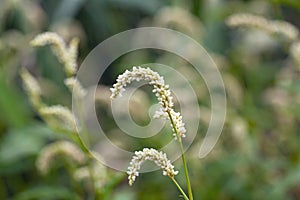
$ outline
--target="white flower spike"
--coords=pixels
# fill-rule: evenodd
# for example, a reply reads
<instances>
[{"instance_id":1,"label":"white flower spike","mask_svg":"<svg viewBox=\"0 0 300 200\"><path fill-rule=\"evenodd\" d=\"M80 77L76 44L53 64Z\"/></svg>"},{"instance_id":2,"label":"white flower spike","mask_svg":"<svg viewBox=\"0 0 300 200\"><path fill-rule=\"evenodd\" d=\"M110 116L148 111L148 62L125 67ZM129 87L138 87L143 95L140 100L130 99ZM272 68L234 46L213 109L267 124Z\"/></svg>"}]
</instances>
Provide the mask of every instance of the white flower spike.
<instances>
[{"instance_id":1,"label":"white flower spike","mask_svg":"<svg viewBox=\"0 0 300 200\"><path fill-rule=\"evenodd\" d=\"M36 36L31 42L32 47L33 46L40 46L51 45L54 53L55 53L59 60L64 66L65 71L68 76L72 76L76 73L77 69L77 63L76 63L78 48L79 43L79 39L77 38L73 38L68 47L67 45L63 39L57 34L52 32L46 32Z\"/></svg>"},{"instance_id":2,"label":"white flower spike","mask_svg":"<svg viewBox=\"0 0 300 200\"><path fill-rule=\"evenodd\" d=\"M25 90L26 90L29 96L30 101L34 107L40 107L42 103L41 102L41 97L40 97L42 93L41 90L40 86L36 79L24 68L21 72L21 77L23 81Z\"/></svg>"},{"instance_id":3,"label":"white flower spike","mask_svg":"<svg viewBox=\"0 0 300 200\"><path fill-rule=\"evenodd\" d=\"M84 164L86 162L86 158L81 149L74 144L68 141L59 141L49 145L42 149L40 153L36 162L37 169L38 169L40 173L44 175L48 173L51 168L53 163L55 162L55 158L60 155L64 155L69 158L76 163L80 165Z\"/></svg>"},{"instance_id":4,"label":"white flower spike","mask_svg":"<svg viewBox=\"0 0 300 200\"><path fill-rule=\"evenodd\" d=\"M139 174L139 171L143 162L147 160L153 161L155 164L163 169L163 174L164 176L168 176L172 178L179 173L177 172L179 171L174 171L174 167L168 159L165 153L161 152L158 151L152 148L145 148L141 151L136 151L131 161L127 171L128 175L129 185L132 185L136 179L136 178Z\"/></svg>"},{"instance_id":5,"label":"white flower spike","mask_svg":"<svg viewBox=\"0 0 300 200\"><path fill-rule=\"evenodd\" d=\"M269 20L263 17L263 16L245 13L237 13L239 14L234 14L228 17L226 21L227 25L231 26L232 27L239 27L243 26L248 27L255 27L265 31L271 34L281 34L292 41L294 41L298 39L299 33L298 29L293 25L287 22L278 20Z\"/></svg>"},{"instance_id":6,"label":"white flower spike","mask_svg":"<svg viewBox=\"0 0 300 200\"><path fill-rule=\"evenodd\" d=\"M156 96L162 108L153 116L156 118L160 117L171 120L171 124L175 139L180 139L185 136L186 130L182 121L182 117L179 112L175 112L173 109L174 104L172 100L171 92L169 88L169 85L165 85L163 77L156 72L148 68L136 67L132 67L132 71L126 70L123 74L119 75L115 83L111 89L112 92L111 99L116 99L114 98L120 97L125 90L125 87L133 81L139 81L144 80L154 87L153 92Z\"/></svg>"}]
</instances>

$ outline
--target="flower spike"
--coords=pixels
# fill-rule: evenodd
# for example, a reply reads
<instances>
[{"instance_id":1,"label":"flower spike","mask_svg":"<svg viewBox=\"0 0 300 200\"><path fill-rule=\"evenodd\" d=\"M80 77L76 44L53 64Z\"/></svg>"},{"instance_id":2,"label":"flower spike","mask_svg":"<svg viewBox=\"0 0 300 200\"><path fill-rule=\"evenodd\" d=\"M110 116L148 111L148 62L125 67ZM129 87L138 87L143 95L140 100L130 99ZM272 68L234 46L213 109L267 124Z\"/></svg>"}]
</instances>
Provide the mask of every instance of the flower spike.
<instances>
[{"instance_id":1,"label":"flower spike","mask_svg":"<svg viewBox=\"0 0 300 200\"><path fill-rule=\"evenodd\" d=\"M155 164L163 169L163 174L164 176L168 176L172 178L179 173L177 172L179 171L174 171L174 167L168 159L165 153L161 152L158 151L152 148L145 148L141 151L136 151L131 161L127 171L128 175L129 185L132 185L136 179L136 178L139 174L139 171L143 162L147 160L153 161Z\"/></svg>"},{"instance_id":2,"label":"flower spike","mask_svg":"<svg viewBox=\"0 0 300 200\"><path fill-rule=\"evenodd\" d=\"M186 130L182 121L182 117L179 112L175 112L173 109L174 104L173 101L173 97L171 96L171 92L168 85L165 84L163 77L156 72L148 68L137 67L133 67L131 71L126 70L123 74L119 75L115 83L111 89L112 93L111 95L111 99L116 99L114 98L120 97L125 90L125 87L133 81L139 81L144 80L154 87L153 92L156 96L160 105L161 105L161 110L157 112L154 116L156 118L160 117L171 120L175 123L171 123L171 124L175 139L180 139L185 136Z\"/></svg>"}]
</instances>

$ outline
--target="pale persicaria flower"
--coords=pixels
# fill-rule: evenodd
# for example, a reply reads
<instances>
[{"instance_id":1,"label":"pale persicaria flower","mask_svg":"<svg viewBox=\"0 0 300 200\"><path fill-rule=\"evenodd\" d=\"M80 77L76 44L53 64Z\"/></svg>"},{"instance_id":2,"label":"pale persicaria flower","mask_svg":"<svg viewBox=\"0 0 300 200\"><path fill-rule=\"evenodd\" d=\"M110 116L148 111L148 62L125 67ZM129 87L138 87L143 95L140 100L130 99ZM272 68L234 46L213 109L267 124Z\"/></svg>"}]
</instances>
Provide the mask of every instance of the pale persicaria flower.
<instances>
[{"instance_id":1,"label":"pale persicaria flower","mask_svg":"<svg viewBox=\"0 0 300 200\"><path fill-rule=\"evenodd\" d=\"M20 74L23 81L24 87L26 91L28 94L30 101L31 102L33 106L38 107L42 106L41 105L41 97L40 97L42 93L41 90L40 86L36 79L24 68L23 70L22 68L21 74Z\"/></svg>"},{"instance_id":2,"label":"pale persicaria flower","mask_svg":"<svg viewBox=\"0 0 300 200\"><path fill-rule=\"evenodd\" d=\"M185 137L186 129L184 128L184 124L182 120L182 116L177 112L173 110L174 103L173 102L173 97L171 96L171 92L168 85L165 84L163 77L158 74L158 73L154 71L149 68L136 67L134 66L131 71L127 70L122 74L118 76L116 82L111 89L112 94L111 95L111 99L114 99L123 95L121 93L125 91L125 87L133 81L139 81L144 80L154 87L153 92L156 96L160 105L161 105L161 110L155 113L154 117L161 117L165 119L170 119L174 123L171 123L172 129L173 130L175 139Z\"/></svg>"},{"instance_id":3,"label":"pale persicaria flower","mask_svg":"<svg viewBox=\"0 0 300 200\"><path fill-rule=\"evenodd\" d=\"M104 166L97 162L98 163L94 162L96 163L92 163L92 166L86 166L79 168L74 172L73 176L76 181L83 181L87 180L89 181L93 181L97 189L101 189L103 187L107 180L107 176L106 169Z\"/></svg>"},{"instance_id":4,"label":"pale persicaria flower","mask_svg":"<svg viewBox=\"0 0 300 200\"><path fill-rule=\"evenodd\" d=\"M271 34L281 34L292 41L294 41L298 38L299 32L297 28L293 25L285 21L275 20L269 20L265 18L262 16L252 14L244 13L237 13L239 14L234 14L228 17L226 21L227 25L231 26L232 27L241 27L239 26L254 27L263 30Z\"/></svg>"},{"instance_id":5,"label":"pale persicaria flower","mask_svg":"<svg viewBox=\"0 0 300 200\"><path fill-rule=\"evenodd\" d=\"M66 160L69 159L80 165L84 164L86 162L86 158L84 154L79 147L78 147L74 144L68 141L59 141L54 143L53 143L43 148L38 157L36 163L37 169L38 169L40 173L44 175L48 173L54 163L57 156L62 155L64 156Z\"/></svg>"},{"instance_id":6,"label":"pale persicaria flower","mask_svg":"<svg viewBox=\"0 0 300 200\"><path fill-rule=\"evenodd\" d=\"M73 91L77 97L84 97L87 93L87 92L83 87L79 81L74 77L69 77L71 78L66 78L64 81L65 84L73 94Z\"/></svg>"},{"instance_id":7,"label":"pale persicaria flower","mask_svg":"<svg viewBox=\"0 0 300 200\"><path fill-rule=\"evenodd\" d=\"M77 70L77 65L76 61L77 57L77 51L79 42L79 38L73 38L70 43L68 47L65 42L58 34L51 32L46 32L36 36L31 42L32 47L33 46L39 46L52 45L52 47L53 51L58 58L59 60L64 66L65 71L68 76L71 76L75 74Z\"/></svg>"},{"instance_id":8,"label":"pale persicaria flower","mask_svg":"<svg viewBox=\"0 0 300 200\"><path fill-rule=\"evenodd\" d=\"M38 110L41 115L46 119L46 121L50 123L50 125L57 126L62 126L59 128L64 128L68 130L73 132L76 131L77 127L76 124L75 117L71 111L70 110L70 109L61 105L55 105L53 106L45 106L43 107ZM56 120L52 122L52 120Z\"/></svg>"},{"instance_id":9,"label":"pale persicaria flower","mask_svg":"<svg viewBox=\"0 0 300 200\"><path fill-rule=\"evenodd\" d=\"M136 179L136 178L139 174L139 171L144 161L148 160L152 161L163 170L163 174L164 176L168 176L172 178L179 173L178 172L174 170L174 167L168 159L165 153L157 151L156 149L150 148L145 148L141 151L136 151L134 156L133 156L127 171L129 183L129 185L132 185Z\"/></svg>"},{"instance_id":10,"label":"pale persicaria flower","mask_svg":"<svg viewBox=\"0 0 300 200\"><path fill-rule=\"evenodd\" d=\"M159 10L155 16L154 17L153 21L155 26L164 27L169 27L171 26L177 30L187 34L193 37L194 38L198 38L204 35L205 30L203 25L199 19L192 14L187 10L180 7L173 7L175 6L168 7L166 6Z\"/></svg>"}]
</instances>

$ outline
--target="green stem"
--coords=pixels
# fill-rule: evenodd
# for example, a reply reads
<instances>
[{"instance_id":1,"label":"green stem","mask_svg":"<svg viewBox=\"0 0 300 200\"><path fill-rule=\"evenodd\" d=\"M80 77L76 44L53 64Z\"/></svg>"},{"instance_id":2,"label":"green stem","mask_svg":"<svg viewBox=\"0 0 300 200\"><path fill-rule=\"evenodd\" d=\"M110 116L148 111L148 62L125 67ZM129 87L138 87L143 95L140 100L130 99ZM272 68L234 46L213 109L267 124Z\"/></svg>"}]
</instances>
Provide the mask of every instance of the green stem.
<instances>
[{"instance_id":1,"label":"green stem","mask_svg":"<svg viewBox=\"0 0 300 200\"><path fill-rule=\"evenodd\" d=\"M191 185L188 171L187 165L184 154L183 146L181 140L181 138L179 142L181 151L181 156L183 163L185 175L187 184L188 192L188 193L190 200L193 200L193 197Z\"/></svg>"},{"instance_id":2,"label":"green stem","mask_svg":"<svg viewBox=\"0 0 300 200\"><path fill-rule=\"evenodd\" d=\"M77 132L76 135L82 149L88 156L88 169L92 186L93 194L95 199L101 199L100 197L101 195L96 186L95 181L96 183L96 178L94 174L93 166L93 162L94 158L98 163L98 161L91 152L88 148L89 143L87 144L84 143L81 137L79 132ZM80 102L76 102L74 103L80 103L76 105L79 106L79 119L81 123L82 129L81 131L83 136L88 136L88 130L86 126L85 127L84 119L82 116L83 111L81 99L80 98Z\"/></svg>"},{"instance_id":3,"label":"green stem","mask_svg":"<svg viewBox=\"0 0 300 200\"><path fill-rule=\"evenodd\" d=\"M200 7L201 3L200 0L193 0L193 9L192 7L193 13L194 15L199 16L200 12Z\"/></svg>"},{"instance_id":4,"label":"green stem","mask_svg":"<svg viewBox=\"0 0 300 200\"><path fill-rule=\"evenodd\" d=\"M182 163L183 161L184 170L186 181L188 191L189 199L189 200L193 200L193 197L191 185L190 181L189 176L186 160L184 155L184 151L181 139L179 136L178 131L175 125L174 121L170 112L169 110L168 113L167 111L169 117L175 133L177 137L179 144L181 153Z\"/></svg>"},{"instance_id":5,"label":"green stem","mask_svg":"<svg viewBox=\"0 0 300 200\"><path fill-rule=\"evenodd\" d=\"M185 200L189 200L189 199L183 190L178 183L174 178L175 177L170 177L171 179L177 187L183 196Z\"/></svg>"}]
</instances>

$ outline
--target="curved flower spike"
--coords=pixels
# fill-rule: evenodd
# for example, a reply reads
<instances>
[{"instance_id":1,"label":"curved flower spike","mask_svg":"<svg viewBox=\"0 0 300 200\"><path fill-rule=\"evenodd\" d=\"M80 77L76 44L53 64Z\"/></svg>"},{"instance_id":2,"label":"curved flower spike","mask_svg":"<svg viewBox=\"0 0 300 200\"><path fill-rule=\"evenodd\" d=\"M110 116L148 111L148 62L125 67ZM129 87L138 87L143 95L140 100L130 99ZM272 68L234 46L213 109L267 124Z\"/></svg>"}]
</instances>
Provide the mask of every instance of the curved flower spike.
<instances>
[{"instance_id":1,"label":"curved flower spike","mask_svg":"<svg viewBox=\"0 0 300 200\"><path fill-rule=\"evenodd\" d=\"M58 34L51 32L46 32L36 36L31 42L32 47L33 46L39 46L52 45L52 49L55 54L58 58L60 62L64 65L65 71L68 76L72 76L76 73L77 69L77 65L76 61L77 57L77 51L79 43L79 39L77 38L73 38L70 43L68 47L65 42Z\"/></svg>"},{"instance_id":2,"label":"curved flower spike","mask_svg":"<svg viewBox=\"0 0 300 200\"><path fill-rule=\"evenodd\" d=\"M165 85L163 77L158 74L158 73L154 71L149 68L136 67L134 66L131 71L126 70L123 74L119 75L115 83L111 89L112 93L111 95L111 99L116 99L114 98L120 97L125 90L124 88L133 81L139 81L144 80L154 87L153 92L156 96L160 105L162 106L161 110L156 113L154 117L160 117L171 120L171 124L175 139L181 139L181 137L185 137L186 130L182 121L182 117L179 112L175 112L173 109L173 103L170 88L169 90L169 85Z\"/></svg>"},{"instance_id":3,"label":"curved flower spike","mask_svg":"<svg viewBox=\"0 0 300 200\"><path fill-rule=\"evenodd\" d=\"M292 41L294 41L298 39L299 33L298 29L293 25L285 21L275 20L269 20L265 18L262 16L252 14L242 13L237 13L239 14L234 14L228 17L226 21L227 25L231 26L232 27L238 27L242 26L249 27L255 27L265 31L268 33L273 34L281 34Z\"/></svg>"},{"instance_id":4,"label":"curved flower spike","mask_svg":"<svg viewBox=\"0 0 300 200\"><path fill-rule=\"evenodd\" d=\"M23 81L24 87L27 92L29 96L30 101L32 105L38 108L41 107L42 103L41 101L41 97L40 97L42 93L41 90L40 86L36 79L24 68L21 72L21 77Z\"/></svg>"},{"instance_id":5,"label":"curved flower spike","mask_svg":"<svg viewBox=\"0 0 300 200\"><path fill-rule=\"evenodd\" d=\"M60 155L67 157L65 158L69 158L76 163L80 165L84 164L86 162L86 158L81 149L74 144L68 141L59 141L49 145L42 149L40 153L36 162L37 169L38 169L40 173L44 175L48 173L52 166L55 162L55 158Z\"/></svg>"},{"instance_id":6,"label":"curved flower spike","mask_svg":"<svg viewBox=\"0 0 300 200\"><path fill-rule=\"evenodd\" d=\"M45 106L41 108L38 110L41 115L46 119L47 123L48 123L54 127L57 126L59 126L64 129L68 130L72 132L76 132L77 128L76 124L75 117L71 111L70 110L70 109L61 105L56 105L52 106Z\"/></svg>"},{"instance_id":7,"label":"curved flower spike","mask_svg":"<svg viewBox=\"0 0 300 200\"><path fill-rule=\"evenodd\" d=\"M139 171L143 162L147 160L153 161L156 165L163 169L163 174L164 176L168 176L172 178L179 173L177 172L179 171L174 171L174 167L168 159L165 153L157 151L156 149L150 148L145 148L141 151L136 151L131 161L127 171L128 175L129 185L132 185L136 179L136 178L139 174Z\"/></svg>"}]
</instances>

